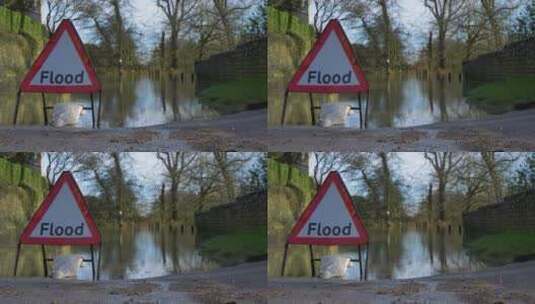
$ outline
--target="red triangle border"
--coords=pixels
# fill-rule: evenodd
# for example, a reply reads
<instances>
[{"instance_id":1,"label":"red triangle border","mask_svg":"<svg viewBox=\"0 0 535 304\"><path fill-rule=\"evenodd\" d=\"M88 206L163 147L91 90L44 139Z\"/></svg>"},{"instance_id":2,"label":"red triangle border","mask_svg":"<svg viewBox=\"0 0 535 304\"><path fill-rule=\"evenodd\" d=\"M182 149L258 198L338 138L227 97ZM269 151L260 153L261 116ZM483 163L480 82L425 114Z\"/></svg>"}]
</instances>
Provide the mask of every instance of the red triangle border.
<instances>
[{"instance_id":1,"label":"red triangle border","mask_svg":"<svg viewBox=\"0 0 535 304\"><path fill-rule=\"evenodd\" d=\"M358 213L352 204L352 200L346 187L339 173L334 171L329 173L329 174L312 200L303 212L289 234L287 242L291 244L328 245L360 245L368 243L369 239L368 233ZM359 237L348 238L332 237L334 238L300 237L298 236L303 227L319 205L330 186L333 182L336 187L343 200L348 212L351 217L356 228L359 233Z\"/></svg>"},{"instance_id":2,"label":"red triangle border","mask_svg":"<svg viewBox=\"0 0 535 304\"><path fill-rule=\"evenodd\" d=\"M60 24L58 28L47 43L45 47L36 60L22 81L20 87L20 92L64 93L93 93L101 90L101 85L92 66L90 59L76 30L70 20L64 19ZM79 86L32 85L31 82L57 44L59 40L66 30L71 39L80 58L88 74L88 76L92 84Z\"/></svg>"},{"instance_id":3,"label":"red triangle border","mask_svg":"<svg viewBox=\"0 0 535 304\"><path fill-rule=\"evenodd\" d=\"M101 236L95 223L88 209L87 203L80 190L73 176L70 172L63 172L31 219L27 226L24 229L20 237L19 242L23 244L54 245L95 245L100 244ZM76 238L58 238L36 237L31 237L32 232L36 226L46 213L49 208L54 201L57 195L65 183L68 185L82 214L86 221L92 237Z\"/></svg>"},{"instance_id":4,"label":"red triangle border","mask_svg":"<svg viewBox=\"0 0 535 304\"><path fill-rule=\"evenodd\" d=\"M353 52L352 47L346 34L338 20L331 19L309 53L307 55L294 75L288 86L288 91L292 92L315 93L354 93L365 92L369 90L369 85L364 73L359 65L356 57ZM359 85L337 86L300 85L299 86L299 81L308 68L312 63L326 42L332 31L334 31L342 45L349 62L353 63L352 66L353 70L359 81Z\"/></svg>"}]
</instances>

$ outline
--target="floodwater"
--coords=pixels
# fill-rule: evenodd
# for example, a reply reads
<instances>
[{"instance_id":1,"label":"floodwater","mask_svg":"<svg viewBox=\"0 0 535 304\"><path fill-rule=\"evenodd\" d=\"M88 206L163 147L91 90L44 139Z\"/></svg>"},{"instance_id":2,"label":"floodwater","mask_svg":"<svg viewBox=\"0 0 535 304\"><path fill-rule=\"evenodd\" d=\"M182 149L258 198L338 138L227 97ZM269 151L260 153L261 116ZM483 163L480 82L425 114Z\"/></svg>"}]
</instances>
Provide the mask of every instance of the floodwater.
<instances>
[{"instance_id":1,"label":"floodwater","mask_svg":"<svg viewBox=\"0 0 535 304\"><path fill-rule=\"evenodd\" d=\"M368 279L403 279L423 277L444 273L478 271L486 266L477 259L469 255L462 244L462 231L453 226L451 231L419 228L414 225L396 225L386 229L375 229L369 231L370 239L368 262ZM308 246L304 245L290 245L285 273L285 276L311 276L311 271ZM269 248L269 276L280 276L285 239L284 236L275 240L270 239ZM358 258L358 251L356 247L324 247L314 246L313 251L316 258L326 255L341 255L356 259ZM344 279L354 280L360 277L358 263L351 263ZM363 246L361 254L364 262L367 252ZM319 274L320 263L316 262L316 274Z\"/></svg>"},{"instance_id":2,"label":"floodwater","mask_svg":"<svg viewBox=\"0 0 535 304\"><path fill-rule=\"evenodd\" d=\"M218 264L203 256L199 252L196 227L189 225L180 225L172 229L167 226L157 227L146 224L128 224L121 227L115 226L105 226L100 228L103 243L102 250L101 279L129 279L154 277L177 273L196 271L205 271L217 268ZM23 245L22 247L17 276L43 276L43 267L41 249L39 245ZM9 235L0 235L0 276L12 276L16 252L16 246L19 234L13 233ZM55 246L46 246L47 256L53 256L57 254L81 254L86 258L90 258L90 251L88 246L59 247ZM78 279L92 279L91 263L83 263L78 273ZM52 268L52 263L49 263L49 274ZM95 250L96 255L98 259L97 249Z\"/></svg>"},{"instance_id":3,"label":"floodwater","mask_svg":"<svg viewBox=\"0 0 535 304\"><path fill-rule=\"evenodd\" d=\"M404 72L390 75L389 77L374 74L369 75L370 91L368 118L368 128L397 127L409 127L439 122L446 122L470 118L480 118L486 116L486 112L469 104L463 94L463 84L458 72L452 72L451 78L445 77L441 79L420 77L412 72ZM312 121L309 106L309 95L304 93L290 93L287 111L286 124L310 125ZM288 79L270 79L269 88L269 123L273 126L280 125L282 113L283 97ZM321 95L315 94L313 97L315 105L329 101L335 101L347 103L354 106L358 106L358 95ZM359 113L352 110L344 126L359 128ZM362 94L363 109L367 94ZM319 120L320 111L316 110L316 121Z\"/></svg>"},{"instance_id":4,"label":"floodwater","mask_svg":"<svg viewBox=\"0 0 535 304\"><path fill-rule=\"evenodd\" d=\"M120 75L116 73L104 74L100 79L102 87L101 127L138 127L154 125L177 121L183 121L216 117L221 113L201 103L195 93L195 79L193 74L185 73L170 77L159 77L145 73L128 72ZM41 94L37 93L23 93L18 118L18 124L31 125L40 125L44 123ZM8 125L12 124L15 107L18 84L0 86L0 124ZM76 102L88 107L91 103L89 94L46 94L47 105L52 105L58 102ZM90 110L84 110L77 127L91 127L92 122ZM98 94L95 94L95 108L97 108ZM52 111L48 110L48 118L50 122L52 115Z\"/></svg>"}]
</instances>

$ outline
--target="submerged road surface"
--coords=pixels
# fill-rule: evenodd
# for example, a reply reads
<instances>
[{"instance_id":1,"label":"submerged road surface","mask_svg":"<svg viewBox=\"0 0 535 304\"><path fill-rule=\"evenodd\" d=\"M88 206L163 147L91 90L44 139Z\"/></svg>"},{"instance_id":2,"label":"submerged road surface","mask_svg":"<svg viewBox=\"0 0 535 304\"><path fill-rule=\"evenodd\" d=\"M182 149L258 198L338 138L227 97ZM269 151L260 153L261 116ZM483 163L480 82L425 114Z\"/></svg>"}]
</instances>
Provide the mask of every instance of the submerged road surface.
<instances>
[{"instance_id":1,"label":"submerged road surface","mask_svg":"<svg viewBox=\"0 0 535 304\"><path fill-rule=\"evenodd\" d=\"M105 129L99 130L34 126L0 126L0 151L132 151L174 151L178 150L225 151L283 151L287 152L330 151L478 151L486 150L499 151L535 151L535 109L513 112L477 120L463 120L406 128L387 128L364 130L341 128L326 128L307 126L294 126L266 128L267 110L248 111L220 117L215 119L173 123L149 127Z\"/></svg>"},{"instance_id":2,"label":"submerged road surface","mask_svg":"<svg viewBox=\"0 0 535 304\"><path fill-rule=\"evenodd\" d=\"M386 304L397 303L457 303L480 304L516 303L529 304L535 303L535 261L492 268L479 272L469 273L447 274L424 278L405 280L385 280L362 282L336 281L328 281L317 279L299 279L283 278L273 279L268 283L271 294L268 303L278 303L282 304L291 303L357 303L361 304L372 303L382 303Z\"/></svg>"},{"instance_id":3,"label":"submerged road surface","mask_svg":"<svg viewBox=\"0 0 535 304\"><path fill-rule=\"evenodd\" d=\"M39 278L6 278L0 279L0 303L4 304L9 303L60 303L64 304L75 303L83 304L88 303L160 303L266 303L265 290L267 285L266 278L267 262L258 262L223 268L208 272L198 272L181 274L149 279L133 280L117 280L94 282L58 280Z\"/></svg>"},{"instance_id":4,"label":"submerged road surface","mask_svg":"<svg viewBox=\"0 0 535 304\"><path fill-rule=\"evenodd\" d=\"M8 278L0 279L0 303L186 303L301 303L305 304L334 303L362 304L371 303L464 303L472 304L501 303L514 303L530 304L535 303L535 261L492 268L483 271L471 273L447 274L424 278L405 280L386 280L359 282L302 278L276 278L266 281L266 262L250 263L203 273L201 272L138 280L117 280L96 282L64 281L39 278Z\"/></svg>"}]
</instances>

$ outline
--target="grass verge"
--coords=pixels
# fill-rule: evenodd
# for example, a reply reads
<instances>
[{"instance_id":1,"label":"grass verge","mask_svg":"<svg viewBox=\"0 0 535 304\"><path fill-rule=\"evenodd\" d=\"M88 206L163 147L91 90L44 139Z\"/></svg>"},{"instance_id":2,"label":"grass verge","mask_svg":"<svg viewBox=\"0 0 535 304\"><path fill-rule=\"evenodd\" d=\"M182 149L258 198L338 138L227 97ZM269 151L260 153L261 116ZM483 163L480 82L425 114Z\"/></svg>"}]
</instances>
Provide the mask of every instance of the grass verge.
<instances>
[{"instance_id":1,"label":"grass verge","mask_svg":"<svg viewBox=\"0 0 535 304\"><path fill-rule=\"evenodd\" d=\"M535 76L528 77L517 77L509 78L503 81L489 83L482 85L470 90L467 94L468 100L474 104L483 108L493 113L501 113L515 109L520 109L529 107L529 105L535 105L535 86L533 85L535 82Z\"/></svg>"},{"instance_id":2,"label":"grass verge","mask_svg":"<svg viewBox=\"0 0 535 304\"><path fill-rule=\"evenodd\" d=\"M499 234L487 235L469 242L467 245L468 249L482 260L482 261L491 265L501 265L514 262L527 261L525 260L535 259L535 233L521 232L504 232Z\"/></svg>"},{"instance_id":3,"label":"grass verge","mask_svg":"<svg viewBox=\"0 0 535 304\"><path fill-rule=\"evenodd\" d=\"M240 263L264 260L267 258L267 226L253 231L239 231L231 233L212 237L201 243L201 253L209 257L218 263L225 266L235 265Z\"/></svg>"},{"instance_id":4,"label":"grass verge","mask_svg":"<svg viewBox=\"0 0 535 304\"><path fill-rule=\"evenodd\" d=\"M265 77L256 77L230 81L224 83L211 86L200 93L200 98L202 102L221 112L228 112L256 108L262 105L267 105L267 82Z\"/></svg>"}]
</instances>

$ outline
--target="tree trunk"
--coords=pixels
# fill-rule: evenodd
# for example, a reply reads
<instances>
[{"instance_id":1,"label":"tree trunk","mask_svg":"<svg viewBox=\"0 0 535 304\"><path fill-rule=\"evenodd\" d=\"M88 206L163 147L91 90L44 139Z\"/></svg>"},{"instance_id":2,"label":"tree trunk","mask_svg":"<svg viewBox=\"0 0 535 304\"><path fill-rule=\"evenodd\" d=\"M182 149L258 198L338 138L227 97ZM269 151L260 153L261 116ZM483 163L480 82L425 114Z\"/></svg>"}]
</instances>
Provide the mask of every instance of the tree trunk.
<instances>
[{"instance_id":1,"label":"tree trunk","mask_svg":"<svg viewBox=\"0 0 535 304\"><path fill-rule=\"evenodd\" d=\"M482 152L481 155L485 164L487 170L490 176L494 194L495 202L498 203L503 199L502 191L502 186L501 179L497 170L497 165L494 152Z\"/></svg>"},{"instance_id":2,"label":"tree trunk","mask_svg":"<svg viewBox=\"0 0 535 304\"><path fill-rule=\"evenodd\" d=\"M171 64L171 69L176 70L178 66L177 52L178 44L177 46L178 40L178 30L176 26L177 25L172 25L171 28L170 46Z\"/></svg>"},{"instance_id":3,"label":"tree trunk","mask_svg":"<svg viewBox=\"0 0 535 304\"><path fill-rule=\"evenodd\" d=\"M125 204L124 199L125 201L124 188L124 177L121 166L120 159L118 153L113 153L111 154L114 164L115 177L116 197L118 209L118 213L119 223L122 223L125 212Z\"/></svg>"},{"instance_id":4,"label":"tree trunk","mask_svg":"<svg viewBox=\"0 0 535 304\"><path fill-rule=\"evenodd\" d=\"M124 53L123 55L124 49L123 40L124 28L122 15L119 0L115 0L110 2L113 7L115 21L117 25L116 32L117 54L117 60L116 64L117 64L120 71L122 68Z\"/></svg>"},{"instance_id":5,"label":"tree trunk","mask_svg":"<svg viewBox=\"0 0 535 304\"><path fill-rule=\"evenodd\" d=\"M176 176L172 176L171 179L171 186L170 190L171 198L171 218L173 222L176 222L178 217L177 209L177 205L178 183Z\"/></svg>"},{"instance_id":6,"label":"tree trunk","mask_svg":"<svg viewBox=\"0 0 535 304\"><path fill-rule=\"evenodd\" d=\"M439 174L438 200L439 216L439 220L444 222L445 218L445 188L447 181L445 176Z\"/></svg>"},{"instance_id":7,"label":"tree trunk","mask_svg":"<svg viewBox=\"0 0 535 304\"><path fill-rule=\"evenodd\" d=\"M381 7L383 23L384 23L384 61L385 69L386 73L390 73L391 60L392 54L392 41L391 36L392 32L390 18L388 10L387 0L380 0L379 3Z\"/></svg>"},{"instance_id":8,"label":"tree trunk","mask_svg":"<svg viewBox=\"0 0 535 304\"><path fill-rule=\"evenodd\" d=\"M381 159L383 175L384 197L383 207L384 209L386 221L388 223L390 219L390 203L391 181L391 175L389 170L388 161L386 153L382 152L379 155Z\"/></svg>"},{"instance_id":9,"label":"tree trunk","mask_svg":"<svg viewBox=\"0 0 535 304\"><path fill-rule=\"evenodd\" d=\"M444 70L446 66L446 32L447 30L443 24L439 24L438 51L438 65L441 70Z\"/></svg>"}]
</instances>

